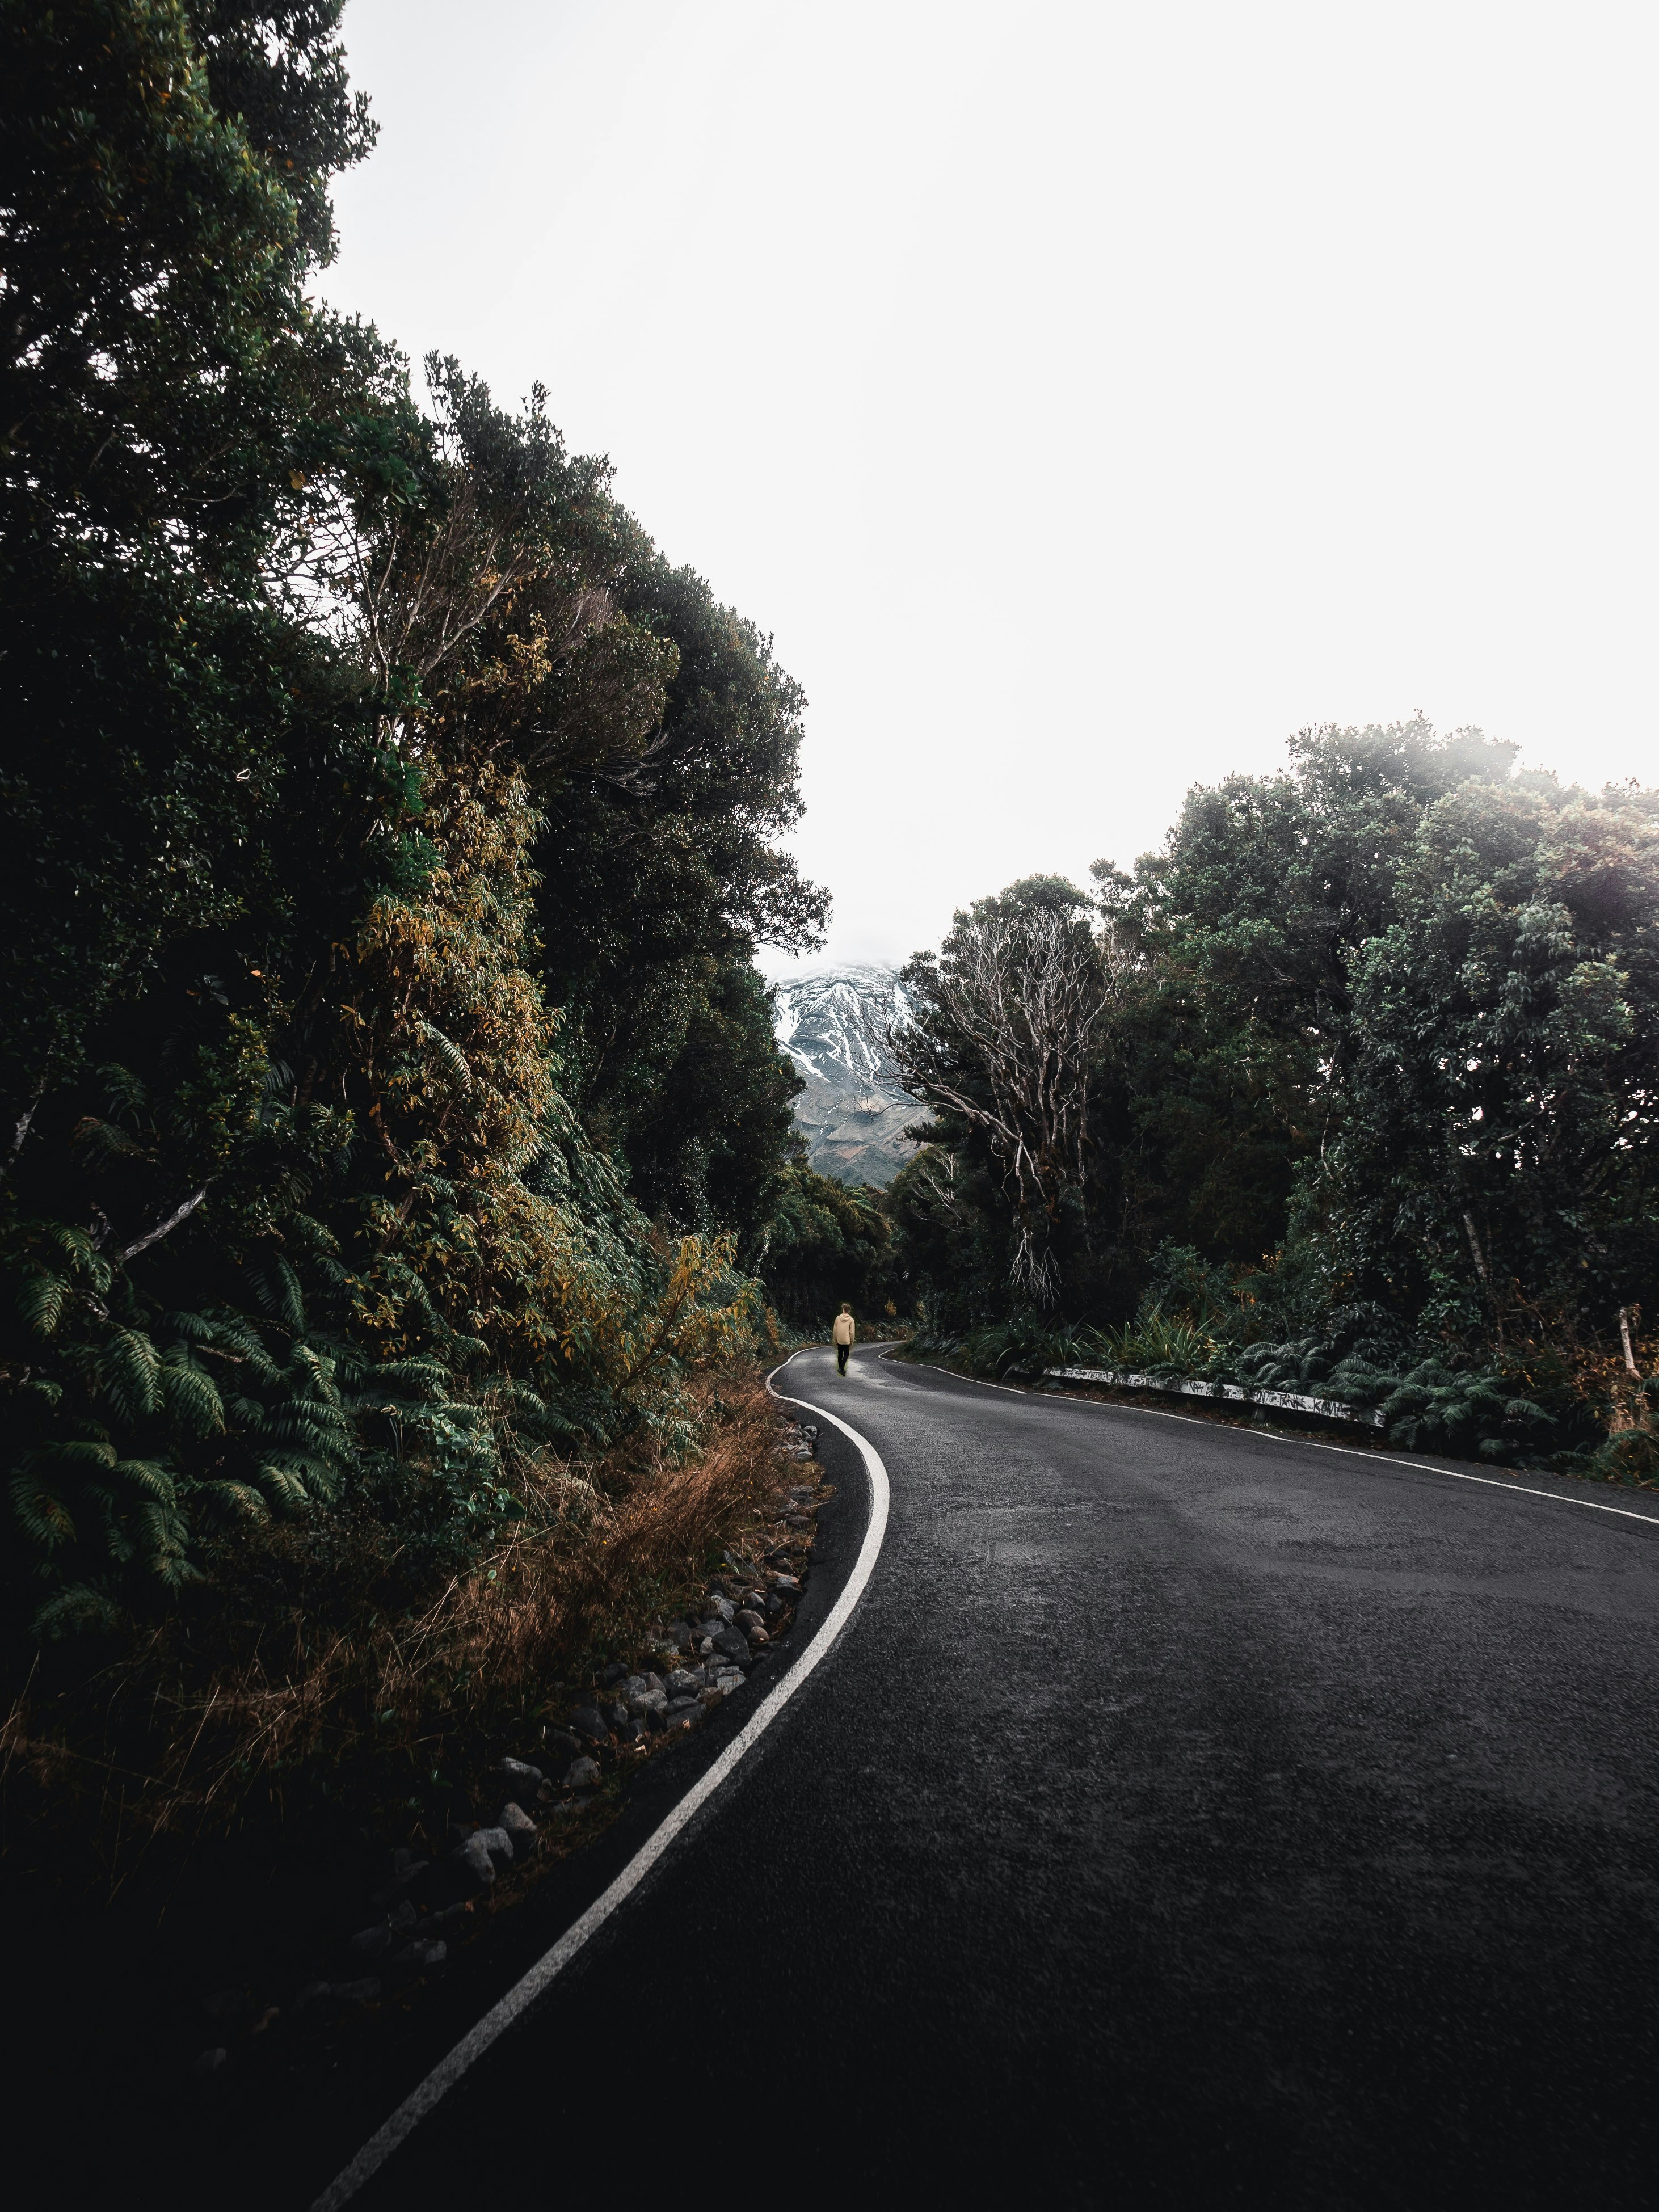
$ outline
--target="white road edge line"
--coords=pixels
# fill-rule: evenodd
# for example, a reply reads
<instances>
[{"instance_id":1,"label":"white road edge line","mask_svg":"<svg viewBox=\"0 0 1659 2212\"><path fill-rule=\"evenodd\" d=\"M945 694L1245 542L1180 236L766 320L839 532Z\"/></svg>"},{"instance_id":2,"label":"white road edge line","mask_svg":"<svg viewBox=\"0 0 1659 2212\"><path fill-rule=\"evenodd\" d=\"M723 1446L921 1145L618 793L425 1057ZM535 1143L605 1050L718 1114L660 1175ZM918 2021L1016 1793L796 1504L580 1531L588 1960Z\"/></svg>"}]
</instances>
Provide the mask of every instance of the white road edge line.
<instances>
[{"instance_id":1,"label":"white road edge line","mask_svg":"<svg viewBox=\"0 0 1659 2212\"><path fill-rule=\"evenodd\" d=\"M1354 1448L1335 1446L1320 1440L1279 1431L1239 1430L1230 1424L1219 1424L1152 1407L1082 1399L1068 1394L1056 1394L1056 1400L1075 1405L1094 1406L1099 1410L1144 1413L1212 1429L1227 1427L1235 1434L1298 1444L1311 1449L1358 1457L1368 1462L1395 1465L1417 1472L1500 1488L1510 1494L1519 1494L1633 1519L1650 1526L1659 1525L1659 1516L1613 1507L1595 1501L1544 1492L1513 1480L1445 1468L1425 1461L1413 1461Z\"/></svg>"},{"instance_id":2,"label":"white road edge line","mask_svg":"<svg viewBox=\"0 0 1659 2212\"><path fill-rule=\"evenodd\" d=\"M804 1400L794 1400L842 1431L860 1451L872 1487L872 1510L862 1546L847 1585L811 1642L700 1781L679 1802L602 1895L425 2078L317 2199L311 2212L337 2212L369 2180L426 2115L508 2027L521 2016L632 1893L704 1803L711 1798L832 1648L859 1602L879 1555L889 1512L890 1485L884 1462L873 1446L838 1414ZM767 1389L776 1397L773 1379L787 1360L768 1374Z\"/></svg>"}]
</instances>

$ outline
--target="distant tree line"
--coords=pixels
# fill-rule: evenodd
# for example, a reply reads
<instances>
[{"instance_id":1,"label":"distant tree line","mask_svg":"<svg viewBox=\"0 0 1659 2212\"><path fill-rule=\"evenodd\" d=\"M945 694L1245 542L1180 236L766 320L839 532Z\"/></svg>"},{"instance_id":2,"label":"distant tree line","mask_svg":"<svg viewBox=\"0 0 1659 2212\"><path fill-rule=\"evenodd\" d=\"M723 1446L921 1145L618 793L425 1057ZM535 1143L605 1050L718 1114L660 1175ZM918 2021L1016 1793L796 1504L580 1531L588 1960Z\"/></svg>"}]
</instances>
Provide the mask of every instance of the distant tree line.
<instances>
[{"instance_id":1,"label":"distant tree line","mask_svg":"<svg viewBox=\"0 0 1659 2212\"><path fill-rule=\"evenodd\" d=\"M11 1529L0 1589L14 1630L91 1624L198 1574L213 1535L340 1504L380 1519L410 1553L473 1553L515 1511L527 1466L643 1425L672 1439L689 1371L753 1337L763 1304L752 1268L793 1237L792 1071L777 1050L754 949L816 943L828 902L779 848L798 813L801 695L761 634L664 556L612 496L607 465L568 453L539 390L514 414L452 360L428 359L420 399L392 345L307 295L334 246L328 179L368 151L374 127L345 76L334 0L69 0L5 10L0 202L6 334L0 485L0 1368Z\"/></svg>"},{"instance_id":2,"label":"distant tree line","mask_svg":"<svg viewBox=\"0 0 1659 2212\"><path fill-rule=\"evenodd\" d=\"M1030 878L959 915L942 948L905 970L920 1014L896 1042L907 1085L928 1109L921 1149L890 1194L897 1262L918 1285L931 1330L1001 1364L1068 1348L1144 1370L1305 1386L1383 1413L1401 1440L1626 1472L1652 1469L1653 1350L1659 1289L1659 793L1626 785L1591 793L1513 768L1516 749L1468 730L1440 738L1420 720L1385 728L1308 730L1291 741L1288 771L1194 789L1164 847L1127 875L1100 863L1091 892L1054 878Z\"/></svg>"}]
</instances>

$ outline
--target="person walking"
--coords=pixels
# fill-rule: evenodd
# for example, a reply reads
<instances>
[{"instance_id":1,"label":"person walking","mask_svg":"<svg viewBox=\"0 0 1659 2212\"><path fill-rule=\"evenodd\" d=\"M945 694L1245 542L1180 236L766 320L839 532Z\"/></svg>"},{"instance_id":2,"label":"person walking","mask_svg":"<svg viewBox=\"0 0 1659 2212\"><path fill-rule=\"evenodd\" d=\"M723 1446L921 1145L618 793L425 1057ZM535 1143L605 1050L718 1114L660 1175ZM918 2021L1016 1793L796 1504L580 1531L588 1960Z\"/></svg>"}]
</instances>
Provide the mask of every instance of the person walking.
<instances>
[{"instance_id":1,"label":"person walking","mask_svg":"<svg viewBox=\"0 0 1659 2212\"><path fill-rule=\"evenodd\" d=\"M844 1376L847 1372L849 1352L855 1340L856 1324L849 1304L843 1303L834 1323L833 1339L836 1350L838 1373Z\"/></svg>"}]
</instances>

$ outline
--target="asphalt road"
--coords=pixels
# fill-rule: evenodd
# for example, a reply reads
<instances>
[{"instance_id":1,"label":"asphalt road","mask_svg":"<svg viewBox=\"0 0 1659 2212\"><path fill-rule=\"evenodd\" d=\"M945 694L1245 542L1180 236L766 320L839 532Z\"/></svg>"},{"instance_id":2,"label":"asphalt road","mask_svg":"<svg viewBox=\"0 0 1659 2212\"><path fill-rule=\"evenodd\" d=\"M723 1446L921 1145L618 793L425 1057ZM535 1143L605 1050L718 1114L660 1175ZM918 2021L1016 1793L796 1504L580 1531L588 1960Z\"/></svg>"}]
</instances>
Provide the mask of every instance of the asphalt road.
<instances>
[{"instance_id":1,"label":"asphalt road","mask_svg":"<svg viewBox=\"0 0 1659 2212\"><path fill-rule=\"evenodd\" d=\"M1143 1410L997 1392L859 1352L844 1382L826 1352L799 1355L779 1384L844 1414L885 1458L891 1515L876 1572L842 1640L712 1802L529 2017L478 2063L356 2200L364 2207L780 2203L1159 2205L1620 2207L1653 2204L1659 1909L1655 1731L1659 1526L1559 1502L1587 1497L1650 1512L1647 1499L1545 1480L1542 1498ZM825 1516L824 1579L851 1562L868 1502L856 1454L825 1425L824 1458L842 1492Z\"/></svg>"}]
</instances>

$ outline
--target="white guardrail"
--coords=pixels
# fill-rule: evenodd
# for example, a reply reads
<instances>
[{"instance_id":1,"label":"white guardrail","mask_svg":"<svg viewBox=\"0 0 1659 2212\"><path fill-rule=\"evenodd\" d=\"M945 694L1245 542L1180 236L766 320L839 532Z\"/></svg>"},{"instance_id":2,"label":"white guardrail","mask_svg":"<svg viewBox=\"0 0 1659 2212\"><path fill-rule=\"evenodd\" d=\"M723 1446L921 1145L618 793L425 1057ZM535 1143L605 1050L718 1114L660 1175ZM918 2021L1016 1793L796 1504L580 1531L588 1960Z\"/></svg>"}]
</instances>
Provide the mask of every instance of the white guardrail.
<instances>
[{"instance_id":1,"label":"white guardrail","mask_svg":"<svg viewBox=\"0 0 1659 2212\"><path fill-rule=\"evenodd\" d=\"M1380 1429L1384 1425L1382 1413L1323 1399L1273 1390L1250 1390L1236 1385L1200 1381L1180 1382L1126 1372L1088 1368L1064 1367L1042 1370L1044 1379L1065 1379L1094 1382L1122 1389L1137 1389L1279 1408Z\"/></svg>"}]
</instances>

